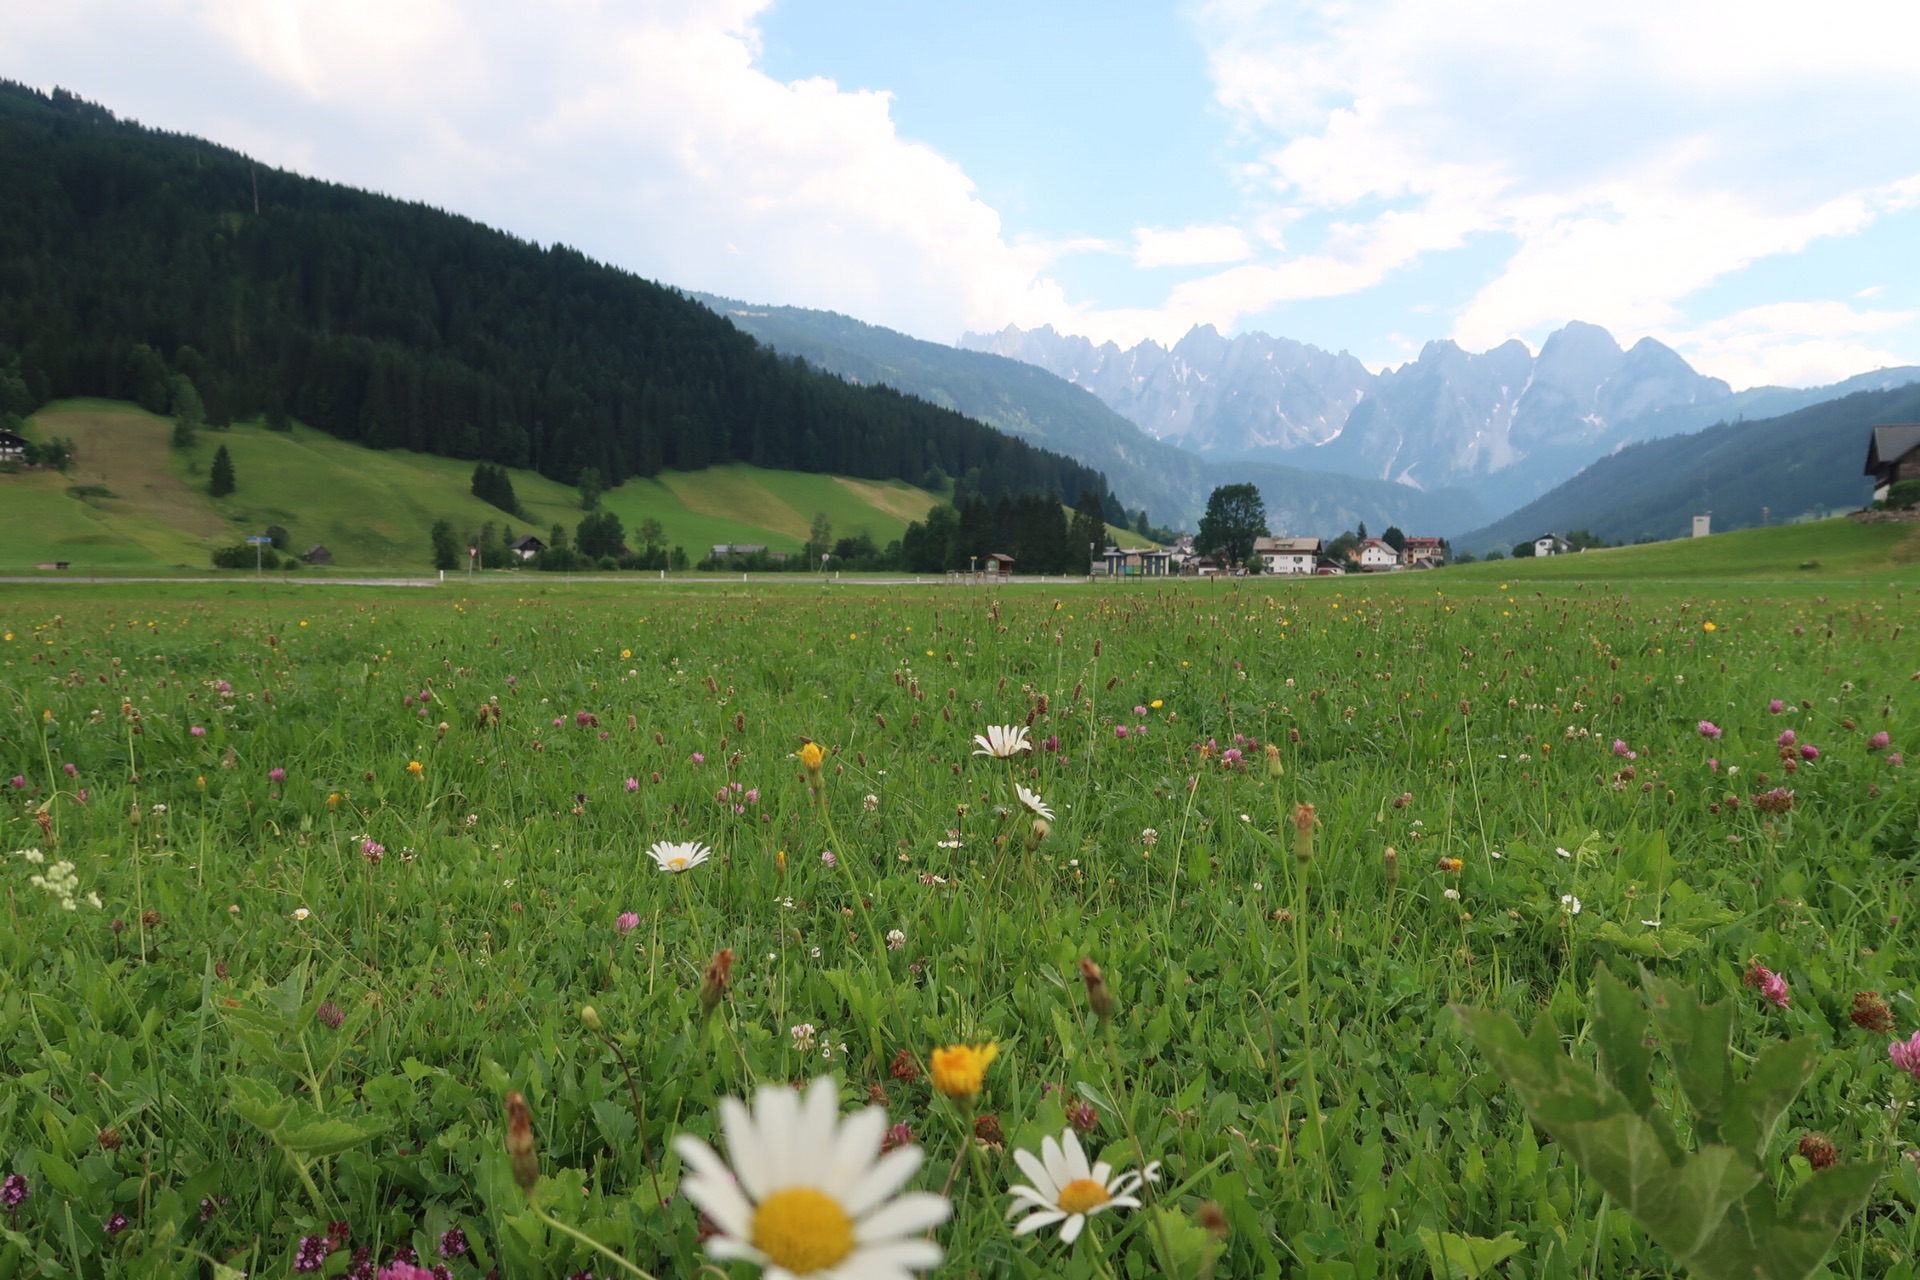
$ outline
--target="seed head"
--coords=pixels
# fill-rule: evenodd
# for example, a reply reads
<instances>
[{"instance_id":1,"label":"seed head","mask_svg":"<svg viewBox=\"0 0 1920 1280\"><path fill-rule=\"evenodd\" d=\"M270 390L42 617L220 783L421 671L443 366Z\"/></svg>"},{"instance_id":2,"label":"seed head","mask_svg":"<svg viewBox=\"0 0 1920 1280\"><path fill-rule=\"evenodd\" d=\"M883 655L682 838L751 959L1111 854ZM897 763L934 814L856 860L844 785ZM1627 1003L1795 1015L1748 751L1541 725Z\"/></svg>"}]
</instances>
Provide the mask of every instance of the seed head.
<instances>
[{"instance_id":1,"label":"seed head","mask_svg":"<svg viewBox=\"0 0 1920 1280\"><path fill-rule=\"evenodd\" d=\"M1803 1136L1798 1145L1799 1154L1807 1160L1812 1169L1816 1171L1828 1168L1837 1163L1839 1154L1834 1144L1824 1133L1810 1133Z\"/></svg>"},{"instance_id":2,"label":"seed head","mask_svg":"<svg viewBox=\"0 0 1920 1280\"><path fill-rule=\"evenodd\" d=\"M1315 807L1308 803L1297 803L1294 808L1293 819L1295 830L1294 853L1297 861L1303 864L1309 863L1313 856L1313 830L1316 814Z\"/></svg>"},{"instance_id":3,"label":"seed head","mask_svg":"<svg viewBox=\"0 0 1920 1280\"><path fill-rule=\"evenodd\" d=\"M1088 957L1082 957L1079 962L1081 975L1088 997L1090 1006L1103 1024L1109 1021L1115 1010L1117 1002L1098 965Z\"/></svg>"},{"instance_id":4,"label":"seed head","mask_svg":"<svg viewBox=\"0 0 1920 1280\"><path fill-rule=\"evenodd\" d=\"M729 948L723 948L715 952L704 972L699 995L703 1017L711 1013L726 996L730 983L730 973L735 953Z\"/></svg>"},{"instance_id":5,"label":"seed head","mask_svg":"<svg viewBox=\"0 0 1920 1280\"><path fill-rule=\"evenodd\" d=\"M511 1159L513 1176L517 1184L530 1196L539 1178L539 1158L532 1130L530 1111L522 1094L514 1090L506 1098L507 1126L505 1144Z\"/></svg>"}]
</instances>

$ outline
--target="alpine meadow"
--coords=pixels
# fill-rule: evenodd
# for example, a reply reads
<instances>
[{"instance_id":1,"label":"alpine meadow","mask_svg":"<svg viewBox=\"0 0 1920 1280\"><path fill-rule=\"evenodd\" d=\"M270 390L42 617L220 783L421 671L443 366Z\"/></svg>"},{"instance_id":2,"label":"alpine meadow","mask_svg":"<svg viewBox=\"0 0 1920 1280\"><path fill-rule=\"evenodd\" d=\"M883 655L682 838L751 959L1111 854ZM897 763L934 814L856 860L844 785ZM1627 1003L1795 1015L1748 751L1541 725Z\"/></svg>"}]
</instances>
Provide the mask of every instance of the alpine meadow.
<instances>
[{"instance_id":1,"label":"alpine meadow","mask_svg":"<svg viewBox=\"0 0 1920 1280\"><path fill-rule=\"evenodd\" d=\"M1916 5L1432 5L1400 0L933 6L823 0L535 5L10 1L0 25L0 1280L1920 1280L1920 776L1920 375L1920 198L1920 135L1878 124L1920 117Z\"/></svg>"},{"instance_id":2,"label":"alpine meadow","mask_svg":"<svg viewBox=\"0 0 1920 1280\"><path fill-rule=\"evenodd\" d=\"M901 1256L975 1276L1476 1275L1748 1275L1700 1252L1771 1249L1852 1277L1907 1275L1920 1179L1902 1151L1916 1013L1910 957L1916 793L1902 761L1914 710L1912 571L1692 588L1550 581L1549 562L1380 581L980 590L504 584L475 594L341 588L47 587L16 591L3 612L8 909L0 1029L11 1083L1 1115L6 1275L364 1274L412 1260L456 1276L744 1274L824 1257ZM1642 973L1672 1061L1647 1051ZM1673 1192L1712 1161L1715 1195ZM1623 1163L1636 1126L1663 1138Z\"/></svg>"}]
</instances>

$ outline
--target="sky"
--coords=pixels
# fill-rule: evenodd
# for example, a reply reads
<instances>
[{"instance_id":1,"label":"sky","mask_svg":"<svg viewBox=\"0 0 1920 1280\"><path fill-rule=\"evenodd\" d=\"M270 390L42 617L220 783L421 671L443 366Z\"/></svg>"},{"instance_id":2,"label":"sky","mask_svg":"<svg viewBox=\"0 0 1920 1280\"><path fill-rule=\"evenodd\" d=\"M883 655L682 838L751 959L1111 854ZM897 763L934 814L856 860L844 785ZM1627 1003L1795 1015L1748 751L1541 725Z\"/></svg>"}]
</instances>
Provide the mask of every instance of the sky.
<instances>
[{"instance_id":1,"label":"sky","mask_svg":"<svg viewBox=\"0 0 1920 1280\"><path fill-rule=\"evenodd\" d=\"M1478 351L1515 336L1532 345L1574 318L1607 326L1624 345L1650 335L1732 385L1816 385L1920 356L1920 80L1910 74L1920 10L1911 0L1623 0L1545 5L1536 0L1218 0L1190 3L980 0L964 6L844 0L9 0L0 29L0 77L70 90L147 125L203 136L289 169L450 209L542 243L557 241L664 283L761 302L827 308L940 342L1014 323L1115 341L1172 343L1195 324L1279 334L1390 366L1443 337Z\"/></svg>"}]
</instances>

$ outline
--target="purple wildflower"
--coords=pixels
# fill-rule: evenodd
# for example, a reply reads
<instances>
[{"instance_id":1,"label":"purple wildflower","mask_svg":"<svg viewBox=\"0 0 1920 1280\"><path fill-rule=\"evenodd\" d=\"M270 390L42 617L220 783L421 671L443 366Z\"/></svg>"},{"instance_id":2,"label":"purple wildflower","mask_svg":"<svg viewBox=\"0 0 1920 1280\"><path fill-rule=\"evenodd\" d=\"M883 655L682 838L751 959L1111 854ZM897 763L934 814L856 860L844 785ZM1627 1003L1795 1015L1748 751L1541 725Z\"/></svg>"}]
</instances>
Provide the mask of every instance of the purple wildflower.
<instances>
[{"instance_id":1,"label":"purple wildflower","mask_svg":"<svg viewBox=\"0 0 1920 1280\"><path fill-rule=\"evenodd\" d=\"M633 793L638 791L640 787L638 779L634 777L630 777L625 780L624 786L627 793Z\"/></svg>"},{"instance_id":2,"label":"purple wildflower","mask_svg":"<svg viewBox=\"0 0 1920 1280\"><path fill-rule=\"evenodd\" d=\"M302 1238L297 1248L293 1271L297 1273L316 1273L322 1270L327 1255L333 1242L330 1237L323 1235L311 1235Z\"/></svg>"},{"instance_id":3,"label":"purple wildflower","mask_svg":"<svg viewBox=\"0 0 1920 1280\"><path fill-rule=\"evenodd\" d=\"M190 736L197 738L204 738L208 731L202 726L196 725L191 727L190 731Z\"/></svg>"},{"instance_id":4,"label":"purple wildflower","mask_svg":"<svg viewBox=\"0 0 1920 1280\"><path fill-rule=\"evenodd\" d=\"M623 936L632 932L640 922L639 914L632 912L625 912L618 917L616 923L616 931Z\"/></svg>"},{"instance_id":5,"label":"purple wildflower","mask_svg":"<svg viewBox=\"0 0 1920 1280\"><path fill-rule=\"evenodd\" d=\"M1789 728L1783 731L1778 737L1776 741L1777 745L1783 747L1789 747L1795 745L1797 740L1795 731Z\"/></svg>"},{"instance_id":6,"label":"purple wildflower","mask_svg":"<svg viewBox=\"0 0 1920 1280\"><path fill-rule=\"evenodd\" d=\"M375 1280L434 1280L431 1272L412 1263L396 1259L390 1266L380 1269Z\"/></svg>"},{"instance_id":7,"label":"purple wildflower","mask_svg":"<svg viewBox=\"0 0 1920 1280\"><path fill-rule=\"evenodd\" d=\"M1890 745L1890 735L1887 731L1883 730L1874 734L1869 740L1868 745L1870 749L1877 750L1884 749Z\"/></svg>"},{"instance_id":8,"label":"purple wildflower","mask_svg":"<svg viewBox=\"0 0 1920 1280\"><path fill-rule=\"evenodd\" d=\"M1128 735L1129 731L1127 727L1123 725L1117 725L1114 729L1115 738L1124 740Z\"/></svg>"},{"instance_id":9,"label":"purple wildflower","mask_svg":"<svg viewBox=\"0 0 1920 1280\"><path fill-rule=\"evenodd\" d=\"M1920 1030L1917 1030L1908 1041L1893 1041L1889 1046L1888 1052L1895 1067L1920 1081Z\"/></svg>"},{"instance_id":10,"label":"purple wildflower","mask_svg":"<svg viewBox=\"0 0 1920 1280\"><path fill-rule=\"evenodd\" d=\"M130 1221L122 1212L115 1212L103 1224L103 1232L110 1237L116 1236L127 1229L130 1225Z\"/></svg>"},{"instance_id":11,"label":"purple wildflower","mask_svg":"<svg viewBox=\"0 0 1920 1280\"><path fill-rule=\"evenodd\" d=\"M271 782L278 783L283 782L287 776L286 771L282 768L276 767L269 771L269 778Z\"/></svg>"},{"instance_id":12,"label":"purple wildflower","mask_svg":"<svg viewBox=\"0 0 1920 1280\"><path fill-rule=\"evenodd\" d=\"M344 1013L334 1002L326 1001L316 1011L316 1019L330 1030L338 1030L344 1021Z\"/></svg>"},{"instance_id":13,"label":"purple wildflower","mask_svg":"<svg viewBox=\"0 0 1920 1280\"><path fill-rule=\"evenodd\" d=\"M1801 758L1806 761L1812 761L1818 759L1820 754L1817 748L1811 744L1801 744L1799 751Z\"/></svg>"},{"instance_id":14,"label":"purple wildflower","mask_svg":"<svg viewBox=\"0 0 1920 1280\"><path fill-rule=\"evenodd\" d=\"M1757 988L1765 998L1781 1009L1788 1007L1790 999L1785 978L1753 961L1743 978L1743 986Z\"/></svg>"},{"instance_id":15,"label":"purple wildflower","mask_svg":"<svg viewBox=\"0 0 1920 1280\"><path fill-rule=\"evenodd\" d=\"M1723 731L1711 721L1701 720L1697 726L1699 734L1703 737L1711 739L1720 739Z\"/></svg>"},{"instance_id":16,"label":"purple wildflower","mask_svg":"<svg viewBox=\"0 0 1920 1280\"><path fill-rule=\"evenodd\" d=\"M443 1233L438 1242L438 1251L442 1257L457 1258L465 1255L470 1250L463 1230L456 1226Z\"/></svg>"},{"instance_id":17,"label":"purple wildflower","mask_svg":"<svg viewBox=\"0 0 1920 1280\"><path fill-rule=\"evenodd\" d=\"M705 757L703 753L695 751L691 754L690 759L693 764L700 765L705 763Z\"/></svg>"},{"instance_id":18,"label":"purple wildflower","mask_svg":"<svg viewBox=\"0 0 1920 1280\"><path fill-rule=\"evenodd\" d=\"M30 1194L29 1184L23 1175L13 1172L0 1181L0 1207L13 1214Z\"/></svg>"},{"instance_id":19,"label":"purple wildflower","mask_svg":"<svg viewBox=\"0 0 1920 1280\"><path fill-rule=\"evenodd\" d=\"M833 867L838 863L834 853L830 850L823 850L820 856L823 863L829 867Z\"/></svg>"},{"instance_id":20,"label":"purple wildflower","mask_svg":"<svg viewBox=\"0 0 1920 1280\"><path fill-rule=\"evenodd\" d=\"M1782 700L1777 698L1770 701L1768 705L1768 711L1772 714L1777 715L1783 713L1785 704Z\"/></svg>"},{"instance_id":21,"label":"purple wildflower","mask_svg":"<svg viewBox=\"0 0 1920 1280\"><path fill-rule=\"evenodd\" d=\"M14 775L10 781L10 785L16 790L21 790L25 789L27 785L27 781L23 775Z\"/></svg>"},{"instance_id":22,"label":"purple wildflower","mask_svg":"<svg viewBox=\"0 0 1920 1280\"><path fill-rule=\"evenodd\" d=\"M77 775L77 766L70 762L62 764L62 768L65 774L70 777Z\"/></svg>"}]
</instances>

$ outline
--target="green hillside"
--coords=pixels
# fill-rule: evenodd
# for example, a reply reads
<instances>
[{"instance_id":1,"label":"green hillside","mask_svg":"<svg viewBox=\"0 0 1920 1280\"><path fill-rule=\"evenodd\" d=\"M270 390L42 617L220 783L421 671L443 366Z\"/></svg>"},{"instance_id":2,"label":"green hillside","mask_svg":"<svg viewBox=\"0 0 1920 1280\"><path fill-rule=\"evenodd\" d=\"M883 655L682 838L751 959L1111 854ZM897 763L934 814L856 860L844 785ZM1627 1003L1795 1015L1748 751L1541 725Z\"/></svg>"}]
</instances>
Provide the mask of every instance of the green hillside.
<instances>
[{"instance_id":1,"label":"green hillside","mask_svg":"<svg viewBox=\"0 0 1920 1280\"><path fill-rule=\"evenodd\" d=\"M971 498L1057 493L1070 505L1089 491L1117 510L1104 478L1082 464L890 387L858 386L770 351L682 293L556 245L540 246L443 211L270 168L214 143L144 128L62 91L49 95L0 79L0 416L83 395L130 400L155 413L200 415L210 426L291 417L339 439L453 459L484 459L571 485L590 467L609 483L729 464L919 484L937 469Z\"/></svg>"},{"instance_id":2,"label":"green hillside","mask_svg":"<svg viewBox=\"0 0 1920 1280\"><path fill-rule=\"evenodd\" d=\"M1715 529L1729 530L1823 516L1858 508L1869 500L1871 485L1862 473L1871 427L1877 423L1920 421L1920 384L1861 392L1770 419L1722 424L1693 434L1638 443L1594 464L1533 503L1454 542L1460 549L1482 554L1552 530L1585 529L1615 543L1681 537L1689 528L1692 515L1711 512Z\"/></svg>"},{"instance_id":3,"label":"green hillside","mask_svg":"<svg viewBox=\"0 0 1920 1280\"><path fill-rule=\"evenodd\" d=\"M488 520L545 536L554 522L571 530L582 516L576 491L530 471L512 472L515 491L533 523L515 519L470 495L472 463L404 451L375 451L299 425L284 434L251 424L202 433L191 451L170 449L171 421L122 402L81 400L54 403L27 422L27 436L72 438L79 460L69 475L30 472L0 478L0 568L63 560L84 568L206 567L209 549L275 524L288 528L296 552L323 543L342 568L425 570L429 562L429 532L435 520L451 519L464 537ZM696 561L715 543L763 543L777 551L799 551L815 514L826 513L838 538L867 533L883 547L939 500L902 482L771 471L736 464L629 481L601 498L630 531L648 517L661 521L669 543L683 546ZM207 475L215 449L224 444L233 458L239 489L220 501L207 496Z\"/></svg>"},{"instance_id":4,"label":"green hillside","mask_svg":"<svg viewBox=\"0 0 1920 1280\"><path fill-rule=\"evenodd\" d=\"M1920 574L1920 526L1906 523L1860 524L1841 518L1640 545L1598 549L1572 555L1519 559L1446 568L1442 581L1589 582L1792 579L1803 580L1894 571Z\"/></svg>"}]
</instances>

